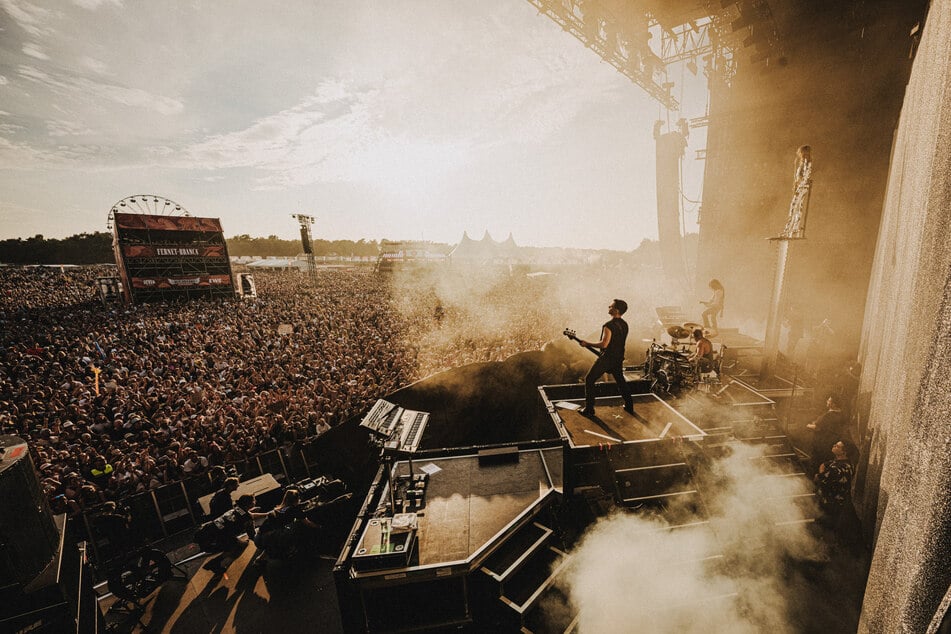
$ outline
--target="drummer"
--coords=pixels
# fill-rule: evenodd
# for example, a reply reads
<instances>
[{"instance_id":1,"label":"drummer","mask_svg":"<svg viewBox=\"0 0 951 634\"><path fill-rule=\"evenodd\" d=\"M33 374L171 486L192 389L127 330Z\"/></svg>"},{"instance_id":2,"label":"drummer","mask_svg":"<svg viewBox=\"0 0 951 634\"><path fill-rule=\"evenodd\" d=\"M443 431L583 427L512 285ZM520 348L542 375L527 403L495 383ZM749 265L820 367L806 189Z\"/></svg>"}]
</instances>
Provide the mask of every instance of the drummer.
<instances>
[{"instance_id":1,"label":"drummer","mask_svg":"<svg viewBox=\"0 0 951 634\"><path fill-rule=\"evenodd\" d=\"M693 330L693 336L696 346L694 352L687 358L691 361L696 363L700 372L709 372L713 367L713 350L712 343L705 337L702 328L697 328Z\"/></svg>"}]
</instances>

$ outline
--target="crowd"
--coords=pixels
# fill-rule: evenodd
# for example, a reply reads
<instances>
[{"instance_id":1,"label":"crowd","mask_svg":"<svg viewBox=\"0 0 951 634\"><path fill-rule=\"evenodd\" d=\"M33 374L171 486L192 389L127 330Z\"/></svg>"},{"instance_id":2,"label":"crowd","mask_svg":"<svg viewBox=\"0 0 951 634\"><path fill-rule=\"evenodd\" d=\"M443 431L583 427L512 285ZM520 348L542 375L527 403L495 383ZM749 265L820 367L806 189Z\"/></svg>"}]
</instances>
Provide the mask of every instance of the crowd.
<instances>
[{"instance_id":1,"label":"crowd","mask_svg":"<svg viewBox=\"0 0 951 634\"><path fill-rule=\"evenodd\" d=\"M378 397L406 384L416 376L403 342L403 326L398 313L386 309L390 294L385 282L367 271L332 271L319 274L314 283L294 272L258 275L259 301L218 300L103 308L96 296L95 279L104 269L24 269L0 268L3 295L0 307L2 358L0 365L0 430L27 438L55 512L79 513L88 506L152 488L315 435L362 411Z\"/></svg>"},{"instance_id":2,"label":"crowd","mask_svg":"<svg viewBox=\"0 0 951 634\"><path fill-rule=\"evenodd\" d=\"M565 275L528 276L507 270L441 271L438 275L380 276L367 269L318 271L314 280L295 271L255 273L258 300L218 300L103 307L97 296L95 277L115 275L111 267L39 268L0 267L0 431L27 438L54 511L76 514L90 506L145 491L314 436L351 417L361 414L378 398L422 377L471 362L498 361L525 350L538 350L571 323L594 329L604 321L608 298L598 280L573 281ZM634 320L651 321L649 303L641 302L632 312Z\"/></svg>"}]
</instances>

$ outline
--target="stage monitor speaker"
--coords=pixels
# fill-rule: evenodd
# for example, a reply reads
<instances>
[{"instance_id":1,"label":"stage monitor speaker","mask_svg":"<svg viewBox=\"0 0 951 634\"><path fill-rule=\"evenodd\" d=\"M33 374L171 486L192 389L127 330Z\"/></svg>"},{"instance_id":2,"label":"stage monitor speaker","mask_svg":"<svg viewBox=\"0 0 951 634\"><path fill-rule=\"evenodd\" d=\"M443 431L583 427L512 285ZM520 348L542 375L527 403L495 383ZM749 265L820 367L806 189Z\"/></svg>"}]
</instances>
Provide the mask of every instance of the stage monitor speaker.
<instances>
[{"instance_id":1,"label":"stage monitor speaker","mask_svg":"<svg viewBox=\"0 0 951 634\"><path fill-rule=\"evenodd\" d=\"M3 434L0 438L0 530L0 587L13 583L25 585L39 575L55 557L59 547L59 535L46 497L40 486L27 445L20 437Z\"/></svg>"},{"instance_id":2,"label":"stage monitor speaker","mask_svg":"<svg viewBox=\"0 0 951 634\"><path fill-rule=\"evenodd\" d=\"M519 451L517 446L503 447L481 450L478 453L478 462L480 467L503 464L513 464L519 462Z\"/></svg>"}]
</instances>

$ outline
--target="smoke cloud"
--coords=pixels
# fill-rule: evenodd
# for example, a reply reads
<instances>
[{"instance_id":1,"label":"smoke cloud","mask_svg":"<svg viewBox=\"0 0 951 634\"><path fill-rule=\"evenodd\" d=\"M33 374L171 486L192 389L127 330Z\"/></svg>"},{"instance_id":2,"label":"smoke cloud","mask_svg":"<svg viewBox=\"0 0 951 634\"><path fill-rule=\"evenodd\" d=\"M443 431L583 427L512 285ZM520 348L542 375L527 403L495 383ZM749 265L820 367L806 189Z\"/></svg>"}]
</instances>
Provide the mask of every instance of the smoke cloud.
<instances>
[{"instance_id":1,"label":"smoke cloud","mask_svg":"<svg viewBox=\"0 0 951 634\"><path fill-rule=\"evenodd\" d=\"M736 445L728 456L713 463L709 481L702 483L706 510L705 517L696 515L674 527L657 515L616 513L596 522L580 541L560 586L579 615L580 633L631 632L706 634L713 632L781 634L794 631L788 617L792 604L782 582L790 561L821 557L825 547L812 536L805 518L812 515L797 502L810 486L802 477L784 477L769 470L763 447Z\"/></svg>"}]
</instances>

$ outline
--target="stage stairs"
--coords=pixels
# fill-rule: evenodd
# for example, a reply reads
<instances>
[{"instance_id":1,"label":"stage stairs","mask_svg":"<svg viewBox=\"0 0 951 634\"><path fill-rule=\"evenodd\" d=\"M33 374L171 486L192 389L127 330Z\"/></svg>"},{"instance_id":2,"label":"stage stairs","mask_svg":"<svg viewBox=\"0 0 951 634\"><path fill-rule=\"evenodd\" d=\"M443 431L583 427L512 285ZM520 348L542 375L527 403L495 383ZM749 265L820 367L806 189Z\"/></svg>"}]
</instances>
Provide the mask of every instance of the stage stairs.
<instances>
[{"instance_id":1,"label":"stage stairs","mask_svg":"<svg viewBox=\"0 0 951 634\"><path fill-rule=\"evenodd\" d=\"M557 582L570 560L570 556L562 548L555 530L544 524L541 520L527 523L487 559L479 569L480 595L488 608L486 612L493 628L499 631L523 632L527 634L539 634L553 632L565 633L574 631L576 621L568 604L567 598L557 586Z\"/></svg>"}]
</instances>

